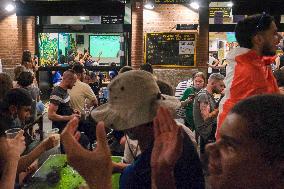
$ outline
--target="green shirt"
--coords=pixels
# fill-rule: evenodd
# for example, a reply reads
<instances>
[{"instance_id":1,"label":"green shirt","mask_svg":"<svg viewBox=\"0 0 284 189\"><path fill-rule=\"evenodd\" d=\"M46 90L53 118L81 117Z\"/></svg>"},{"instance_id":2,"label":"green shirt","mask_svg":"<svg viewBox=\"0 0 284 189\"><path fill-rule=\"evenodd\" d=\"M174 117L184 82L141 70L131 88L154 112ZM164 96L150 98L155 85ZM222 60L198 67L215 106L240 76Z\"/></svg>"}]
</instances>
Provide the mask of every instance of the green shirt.
<instances>
[{"instance_id":1,"label":"green shirt","mask_svg":"<svg viewBox=\"0 0 284 189\"><path fill-rule=\"evenodd\" d=\"M189 127L193 132L195 129L195 127L193 119L193 101L189 103L185 107L186 112L185 110L186 117L185 120L187 123L186 125L189 125ZM187 100L190 95L192 94L196 94L196 89L192 87L190 87L186 89L182 97L181 96L181 101L183 101Z\"/></svg>"}]
</instances>

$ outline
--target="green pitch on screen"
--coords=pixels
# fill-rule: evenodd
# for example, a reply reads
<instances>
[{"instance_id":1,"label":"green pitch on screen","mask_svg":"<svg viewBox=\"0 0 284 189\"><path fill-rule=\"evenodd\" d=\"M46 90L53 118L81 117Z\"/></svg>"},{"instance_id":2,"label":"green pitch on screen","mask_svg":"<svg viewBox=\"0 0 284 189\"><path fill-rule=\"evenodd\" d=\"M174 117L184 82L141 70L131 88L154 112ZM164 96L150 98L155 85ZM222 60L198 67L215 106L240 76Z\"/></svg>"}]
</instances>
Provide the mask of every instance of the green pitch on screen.
<instances>
[{"instance_id":1,"label":"green pitch on screen","mask_svg":"<svg viewBox=\"0 0 284 189\"><path fill-rule=\"evenodd\" d=\"M91 56L95 57L99 57L99 53L102 52L101 57L104 58L116 58L119 56L120 46L120 36L108 36L104 35L106 36L90 36L90 52Z\"/></svg>"}]
</instances>

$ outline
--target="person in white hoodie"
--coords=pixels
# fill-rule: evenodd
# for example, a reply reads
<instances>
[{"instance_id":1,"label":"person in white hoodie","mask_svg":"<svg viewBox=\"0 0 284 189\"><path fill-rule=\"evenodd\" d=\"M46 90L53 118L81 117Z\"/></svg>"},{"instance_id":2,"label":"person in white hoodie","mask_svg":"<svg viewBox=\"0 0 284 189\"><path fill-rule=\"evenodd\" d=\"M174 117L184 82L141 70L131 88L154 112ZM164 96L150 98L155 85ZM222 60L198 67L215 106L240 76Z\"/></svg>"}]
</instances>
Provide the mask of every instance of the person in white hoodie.
<instances>
[{"instance_id":1,"label":"person in white hoodie","mask_svg":"<svg viewBox=\"0 0 284 189\"><path fill-rule=\"evenodd\" d=\"M224 97L220 102L216 136L217 141L219 138L219 131L228 113L235 104L241 100L254 95L263 94L279 93L279 90L271 69L270 64L274 61L277 48L281 38L279 34L273 17L265 13L257 15L250 16L239 22L238 23L235 30L236 39L240 47L236 48L229 52L226 58L228 62L226 70L227 74L225 81L226 88Z\"/></svg>"}]
</instances>

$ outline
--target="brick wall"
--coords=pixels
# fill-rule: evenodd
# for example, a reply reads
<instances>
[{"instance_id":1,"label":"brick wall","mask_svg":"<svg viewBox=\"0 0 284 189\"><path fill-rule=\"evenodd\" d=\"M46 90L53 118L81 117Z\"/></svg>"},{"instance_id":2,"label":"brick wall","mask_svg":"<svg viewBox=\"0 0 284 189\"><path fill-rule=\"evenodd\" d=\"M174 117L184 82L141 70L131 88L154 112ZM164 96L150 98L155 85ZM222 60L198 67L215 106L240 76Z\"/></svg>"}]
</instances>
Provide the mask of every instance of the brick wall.
<instances>
[{"instance_id":1,"label":"brick wall","mask_svg":"<svg viewBox=\"0 0 284 189\"><path fill-rule=\"evenodd\" d=\"M186 30L187 31L179 30L178 31L175 29L177 24L198 24L198 14L187 7L183 5L175 4L163 4L165 5L159 4L161 5L156 5L154 10L148 10L144 9L143 16L144 18L143 33L156 32L195 32L197 31L192 31Z\"/></svg>"},{"instance_id":2,"label":"brick wall","mask_svg":"<svg viewBox=\"0 0 284 189\"><path fill-rule=\"evenodd\" d=\"M14 14L9 16L3 17L0 18L0 58L2 61L4 71L5 71L10 73L16 65L20 64L21 62L22 51L26 49L30 50L33 53L35 49L35 24L34 17L18 17Z\"/></svg>"},{"instance_id":3,"label":"brick wall","mask_svg":"<svg viewBox=\"0 0 284 189\"><path fill-rule=\"evenodd\" d=\"M202 15L205 11L201 9L200 13L194 11L184 5L174 4L169 5L156 5L154 10L144 10L143 19L144 19L143 26L143 35L150 32L190 32L197 33L197 44L196 67L183 69L178 68L172 69L154 69L155 74L157 78L168 82L175 88L179 82L186 80L192 76L192 73L198 70L207 73L207 67L205 59L208 59L208 32L209 26L206 27L206 22L202 21L198 31L182 30L175 30L177 24L199 24L199 18L204 19L207 19Z\"/></svg>"},{"instance_id":4,"label":"brick wall","mask_svg":"<svg viewBox=\"0 0 284 189\"><path fill-rule=\"evenodd\" d=\"M131 60L132 66L134 69L138 69L139 67L143 62L144 55L143 40L143 7L142 0L137 0L132 3L132 32L131 51Z\"/></svg>"}]
</instances>

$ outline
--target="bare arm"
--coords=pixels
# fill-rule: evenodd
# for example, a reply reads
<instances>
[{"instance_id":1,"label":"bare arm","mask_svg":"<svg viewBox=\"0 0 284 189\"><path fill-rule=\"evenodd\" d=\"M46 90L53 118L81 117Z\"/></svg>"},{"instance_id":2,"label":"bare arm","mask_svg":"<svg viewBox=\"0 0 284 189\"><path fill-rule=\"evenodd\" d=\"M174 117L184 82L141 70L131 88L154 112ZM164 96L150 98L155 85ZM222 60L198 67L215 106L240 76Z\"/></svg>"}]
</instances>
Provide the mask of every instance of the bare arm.
<instances>
[{"instance_id":1,"label":"bare arm","mask_svg":"<svg viewBox=\"0 0 284 189\"><path fill-rule=\"evenodd\" d=\"M27 155L21 156L20 161L19 159L18 172L20 172L25 171L37 158L46 151L50 149L59 144L59 134L58 137L52 136L46 139L42 142L33 150L28 154Z\"/></svg>"},{"instance_id":2,"label":"bare arm","mask_svg":"<svg viewBox=\"0 0 284 189\"><path fill-rule=\"evenodd\" d=\"M25 148L25 143L23 134L22 130L14 139L5 139L1 138L0 145L0 153L5 163L2 170L2 176L0 180L0 184L1 188L10 189L14 189L14 187L16 176L18 164L20 157Z\"/></svg>"},{"instance_id":3,"label":"bare arm","mask_svg":"<svg viewBox=\"0 0 284 189\"><path fill-rule=\"evenodd\" d=\"M211 133L212 125L216 123L216 118L218 114L218 109L214 110L215 111L210 112L210 107L208 103L204 102L200 102L200 109L201 115L203 119L204 120L200 120L198 119L194 120L195 122L196 129L199 134L205 139L209 137L210 133Z\"/></svg>"},{"instance_id":4,"label":"bare arm","mask_svg":"<svg viewBox=\"0 0 284 189\"><path fill-rule=\"evenodd\" d=\"M17 168L18 164L18 160L16 159L10 159L5 163L0 182L0 186L6 189L14 189L14 187L16 176Z\"/></svg>"},{"instance_id":5,"label":"bare arm","mask_svg":"<svg viewBox=\"0 0 284 189\"><path fill-rule=\"evenodd\" d=\"M123 163L119 162L121 163L112 162L113 169L112 173L122 173L123 171L129 164Z\"/></svg>"},{"instance_id":6,"label":"bare arm","mask_svg":"<svg viewBox=\"0 0 284 189\"><path fill-rule=\"evenodd\" d=\"M48 113L48 118L53 121L67 121L71 120L75 115L76 117L76 114L73 114L69 116L63 116L59 115L56 113L58 109L58 106L55 104L51 103L49 104Z\"/></svg>"},{"instance_id":7,"label":"bare arm","mask_svg":"<svg viewBox=\"0 0 284 189\"><path fill-rule=\"evenodd\" d=\"M278 56L275 60L276 65L276 69L279 69L280 65L280 57Z\"/></svg>"},{"instance_id":8,"label":"bare arm","mask_svg":"<svg viewBox=\"0 0 284 189\"><path fill-rule=\"evenodd\" d=\"M184 101L181 101L181 107L186 107L189 103L193 102L193 97L190 97Z\"/></svg>"},{"instance_id":9,"label":"bare arm","mask_svg":"<svg viewBox=\"0 0 284 189\"><path fill-rule=\"evenodd\" d=\"M202 118L205 120L209 118L210 109L210 105L209 104L204 102L200 102L200 110Z\"/></svg>"}]
</instances>

